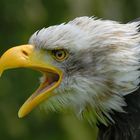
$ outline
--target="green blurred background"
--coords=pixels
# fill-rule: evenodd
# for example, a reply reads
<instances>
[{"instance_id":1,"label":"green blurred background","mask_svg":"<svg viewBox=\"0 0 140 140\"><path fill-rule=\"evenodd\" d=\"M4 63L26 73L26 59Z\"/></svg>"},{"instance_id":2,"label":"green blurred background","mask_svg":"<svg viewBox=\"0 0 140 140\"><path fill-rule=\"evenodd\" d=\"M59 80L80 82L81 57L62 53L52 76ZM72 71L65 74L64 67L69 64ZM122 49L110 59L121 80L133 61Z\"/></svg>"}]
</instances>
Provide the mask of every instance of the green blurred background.
<instances>
[{"instance_id":1,"label":"green blurred background","mask_svg":"<svg viewBox=\"0 0 140 140\"><path fill-rule=\"evenodd\" d=\"M110 19L119 21L125 23L140 16L140 0L0 0L0 55L6 50L11 47L14 46L27 43L30 36L33 33L37 30L51 25L58 24L71 20L78 16L95 16L106 19ZM77 120L73 115L67 114L53 113L47 114L37 108L25 118L21 119L17 118L17 113L19 108L25 100L38 86L38 78L40 75L39 73L31 70L20 69L16 70L6 71L0 80L0 139L3 140L69 140L95 140L96 128L90 126L85 122Z\"/></svg>"}]
</instances>

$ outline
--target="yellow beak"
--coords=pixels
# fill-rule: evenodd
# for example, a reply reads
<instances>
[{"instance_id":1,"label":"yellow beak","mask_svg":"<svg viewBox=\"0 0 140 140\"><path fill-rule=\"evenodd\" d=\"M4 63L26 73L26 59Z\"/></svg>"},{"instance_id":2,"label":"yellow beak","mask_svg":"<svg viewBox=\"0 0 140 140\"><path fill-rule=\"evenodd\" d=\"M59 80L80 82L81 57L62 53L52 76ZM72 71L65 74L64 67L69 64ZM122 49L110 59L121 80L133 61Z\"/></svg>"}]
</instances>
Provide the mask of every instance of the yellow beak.
<instances>
[{"instance_id":1,"label":"yellow beak","mask_svg":"<svg viewBox=\"0 0 140 140\"><path fill-rule=\"evenodd\" d=\"M35 107L41 102L50 97L51 96L55 95L56 94L51 92L60 85L62 78L62 71L52 65L51 66L51 62L49 58L47 59L46 53L42 51L35 49L35 47L31 45L24 45L20 46L14 47L5 52L0 59L0 74L2 74L4 70L13 68L26 67L30 68L35 69L42 72L44 75L45 80L41 83L40 87L29 97L27 101L23 104L18 113L18 115L20 118L25 116L26 115Z\"/></svg>"}]
</instances>

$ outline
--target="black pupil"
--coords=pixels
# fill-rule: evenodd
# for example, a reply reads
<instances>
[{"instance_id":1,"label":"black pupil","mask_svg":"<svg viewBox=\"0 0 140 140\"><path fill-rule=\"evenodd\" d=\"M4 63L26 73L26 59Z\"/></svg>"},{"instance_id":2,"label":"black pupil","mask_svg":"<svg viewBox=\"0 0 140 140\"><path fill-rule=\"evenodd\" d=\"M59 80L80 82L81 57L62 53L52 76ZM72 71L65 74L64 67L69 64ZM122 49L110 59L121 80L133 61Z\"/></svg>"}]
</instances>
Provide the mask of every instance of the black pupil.
<instances>
[{"instance_id":1,"label":"black pupil","mask_svg":"<svg viewBox=\"0 0 140 140\"><path fill-rule=\"evenodd\" d=\"M56 54L58 57L62 57L63 53L62 51L57 51Z\"/></svg>"}]
</instances>

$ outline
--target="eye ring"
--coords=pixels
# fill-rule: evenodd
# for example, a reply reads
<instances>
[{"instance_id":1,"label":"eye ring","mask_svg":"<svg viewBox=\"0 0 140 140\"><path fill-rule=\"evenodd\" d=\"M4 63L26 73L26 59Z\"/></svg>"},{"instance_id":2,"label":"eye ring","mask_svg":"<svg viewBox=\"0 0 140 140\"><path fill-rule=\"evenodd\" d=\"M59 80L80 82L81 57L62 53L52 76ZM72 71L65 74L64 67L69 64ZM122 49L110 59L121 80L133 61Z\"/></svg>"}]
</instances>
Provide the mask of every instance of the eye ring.
<instances>
[{"instance_id":1,"label":"eye ring","mask_svg":"<svg viewBox=\"0 0 140 140\"><path fill-rule=\"evenodd\" d=\"M68 56L68 52L66 50L62 49L54 49L56 50L52 50L52 55L55 59L56 60L60 62L64 61Z\"/></svg>"}]
</instances>

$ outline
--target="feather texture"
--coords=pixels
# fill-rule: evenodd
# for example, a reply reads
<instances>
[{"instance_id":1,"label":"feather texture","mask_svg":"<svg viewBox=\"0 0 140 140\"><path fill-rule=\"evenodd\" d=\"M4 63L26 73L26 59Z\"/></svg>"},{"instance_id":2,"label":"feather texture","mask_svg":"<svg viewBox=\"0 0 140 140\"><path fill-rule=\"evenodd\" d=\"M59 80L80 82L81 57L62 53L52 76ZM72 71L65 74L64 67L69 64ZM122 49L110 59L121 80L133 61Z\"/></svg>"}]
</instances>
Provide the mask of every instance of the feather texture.
<instances>
[{"instance_id":1,"label":"feather texture","mask_svg":"<svg viewBox=\"0 0 140 140\"><path fill-rule=\"evenodd\" d=\"M99 121L105 125L114 124L117 120L112 116L113 112L126 113L125 107L129 106L125 99L125 96L133 95L136 90L138 90L140 81L139 76L140 78L140 60L140 34L138 33L139 29L140 22L133 22L125 24L122 24L118 22L107 20L103 20L92 17L80 17L69 22L58 25L45 28L33 34L28 43L35 45L37 49L45 49L46 51L51 49L62 48L68 50L69 54L69 58L65 61L61 63L52 60L54 65L59 68L64 72L64 76L63 80L61 84L55 91L57 95L51 98L43 103L43 107L47 110L53 110L53 111L66 109L69 108L75 112L78 117L82 118L86 118L90 123ZM113 127L114 128L110 130L117 129Z\"/></svg>"}]
</instances>

